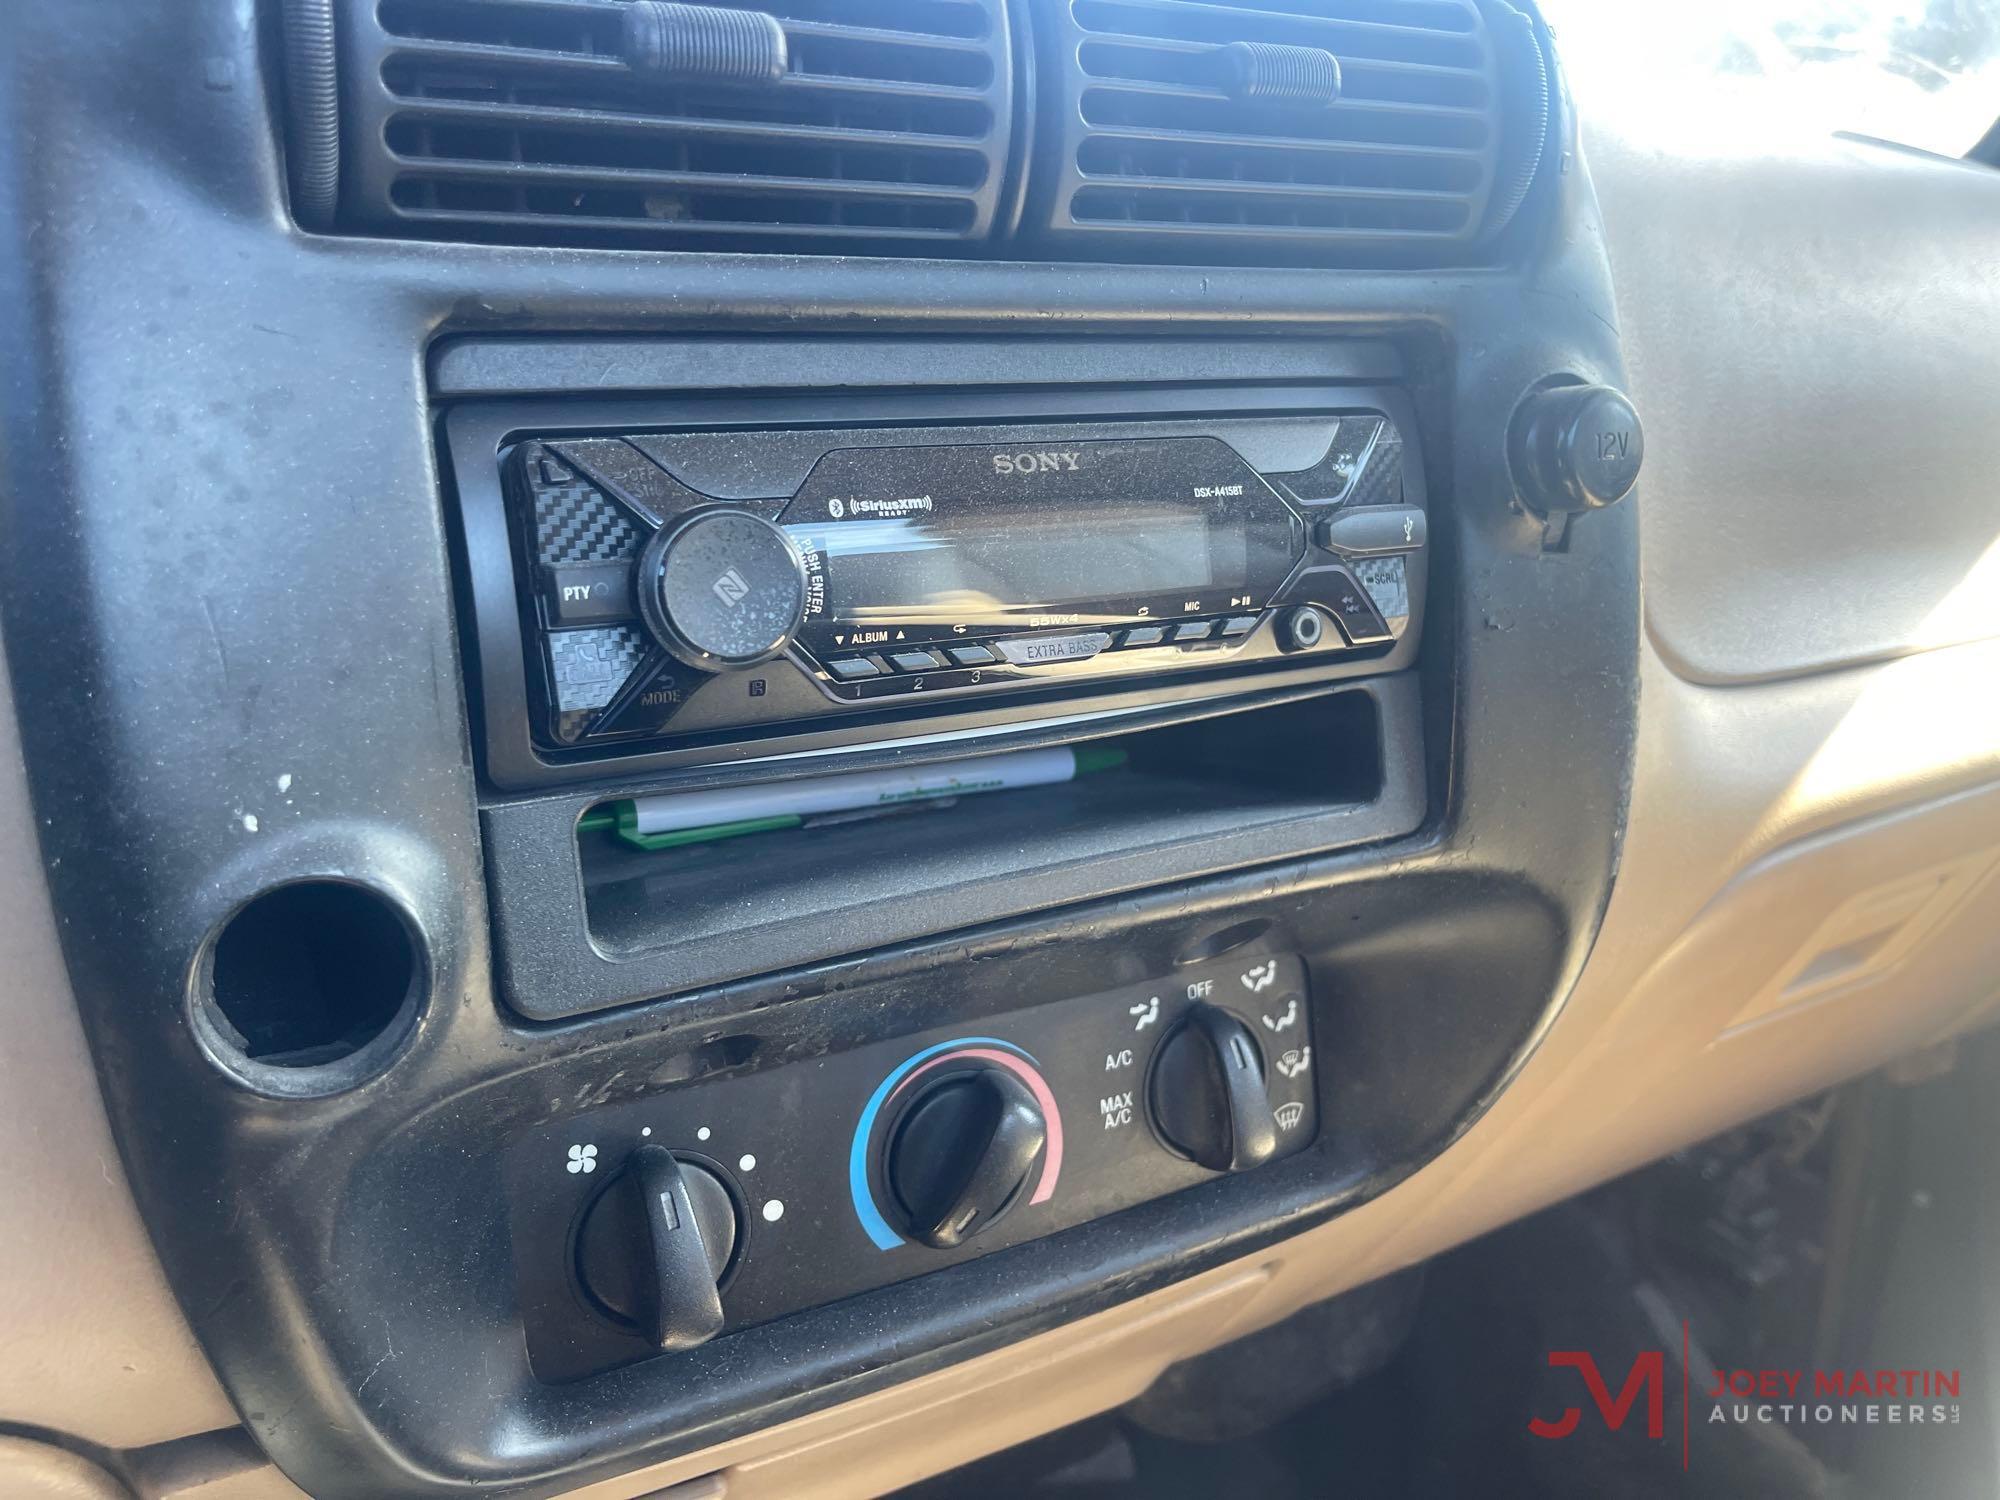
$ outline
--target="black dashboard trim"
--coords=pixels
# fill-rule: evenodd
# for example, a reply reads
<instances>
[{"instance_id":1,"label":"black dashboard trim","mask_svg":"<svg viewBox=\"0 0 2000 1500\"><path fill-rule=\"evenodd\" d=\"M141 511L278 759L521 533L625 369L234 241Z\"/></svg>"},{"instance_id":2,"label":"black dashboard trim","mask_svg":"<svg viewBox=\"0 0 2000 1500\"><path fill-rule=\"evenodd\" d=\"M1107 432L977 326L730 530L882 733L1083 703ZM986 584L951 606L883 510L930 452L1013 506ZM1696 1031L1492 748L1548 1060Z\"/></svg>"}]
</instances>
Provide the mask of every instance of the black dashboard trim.
<instances>
[{"instance_id":1,"label":"black dashboard trim","mask_svg":"<svg viewBox=\"0 0 2000 1500\"><path fill-rule=\"evenodd\" d=\"M1616 867L1635 728L1639 628L1635 507L1590 517L1562 556L1545 556L1498 468L1507 417L1521 393L1554 371L1617 384L1622 372L1603 236L1581 159L1537 188L1548 210L1517 268L1423 273L559 251L310 237L289 223L254 12L228 6L133 8L112 28L89 6L25 6L1 60L0 381L8 441L0 451L0 600L42 844L70 971L131 1185L186 1317L258 1442L305 1490L325 1496L547 1494L816 1409L1069 1320L1278 1241L1389 1187L1467 1128L1535 1047L1588 954ZM1459 598L1434 600L1422 670L1432 822L1406 840L1129 896L558 1026L521 1026L494 1000L489 905L424 351L444 336L660 334L1126 338L1391 339L1409 368L1432 486L1451 518L1432 532ZM773 1061L841 1043L839 994L878 984L890 998L869 1024L916 1026L948 961L975 1010L1121 941L1156 963L1254 909L1327 969L1328 992L1375 996L1348 1016L1407 1016L1343 1038L1384 1083L1392 1151L1365 1137L1144 1209L552 1395L500 1373L511 1315L506 1257L477 1143L578 1090L669 1085L703 1063L707 1037L762 1036ZM430 1005L393 1066L340 1096L276 1100L223 1077L190 1034L183 1001L204 937L250 893L310 874L375 883L405 905L432 955ZM1451 957L1509 955L1509 962L1434 971L1435 1000L1403 1007L1382 955Z\"/></svg>"},{"instance_id":2,"label":"black dashboard trim","mask_svg":"<svg viewBox=\"0 0 2000 1500\"><path fill-rule=\"evenodd\" d=\"M1279 339L1095 338L1086 345L1071 338L913 338L902 336L788 338L777 336L586 338L455 337L442 339L430 350L431 396L440 403L471 398L562 394L604 397L624 392L722 391L836 387L851 390L949 386L1037 388L1082 384L1247 383L1263 387L1282 382L1394 382L1407 370L1395 344L1371 338Z\"/></svg>"}]
</instances>

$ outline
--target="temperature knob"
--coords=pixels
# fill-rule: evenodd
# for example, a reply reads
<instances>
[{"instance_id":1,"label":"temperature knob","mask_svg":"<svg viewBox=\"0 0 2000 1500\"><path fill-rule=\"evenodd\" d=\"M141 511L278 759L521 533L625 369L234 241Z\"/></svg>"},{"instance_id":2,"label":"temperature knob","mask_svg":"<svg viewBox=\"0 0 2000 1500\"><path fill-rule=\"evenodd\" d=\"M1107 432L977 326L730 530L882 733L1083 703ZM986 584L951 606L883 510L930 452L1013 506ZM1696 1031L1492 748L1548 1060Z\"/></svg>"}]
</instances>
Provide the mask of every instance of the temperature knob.
<instances>
[{"instance_id":1,"label":"temperature knob","mask_svg":"<svg viewBox=\"0 0 2000 1500\"><path fill-rule=\"evenodd\" d=\"M802 622L807 595L807 573L800 553L781 527L748 510L716 507L694 513L656 534L640 557L638 593L641 613L651 633L670 654L690 667L711 672L754 665L781 654Z\"/></svg>"},{"instance_id":2,"label":"temperature knob","mask_svg":"<svg viewBox=\"0 0 2000 1500\"><path fill-rule=\"evenodd\" d=\"M1018 1203L1047 1144L1049 1126L1035 1097L1021 1081L1001 1069L983 1067L937 1080L911 1101L888 1144L884 1176L905 1231L914 1239L937 1248L953 1248L996 1225Z\"/></svg>"}]
</instances>

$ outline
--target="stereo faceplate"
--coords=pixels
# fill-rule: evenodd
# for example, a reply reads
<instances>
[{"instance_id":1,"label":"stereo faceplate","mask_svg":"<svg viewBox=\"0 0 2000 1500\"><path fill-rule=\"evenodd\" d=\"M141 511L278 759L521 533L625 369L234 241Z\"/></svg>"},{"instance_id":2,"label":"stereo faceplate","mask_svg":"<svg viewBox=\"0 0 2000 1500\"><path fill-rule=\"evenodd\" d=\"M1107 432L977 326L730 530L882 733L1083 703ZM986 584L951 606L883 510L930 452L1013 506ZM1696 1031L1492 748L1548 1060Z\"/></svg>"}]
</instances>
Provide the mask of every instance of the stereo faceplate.
<instances>
[{"instance_id":1,"label":"stereo faceplate","mask_svg":"<svg viewBox=\"0 0 2000 1500\"><path fill-rule=\"evenodd\" d=\"M1421 472L1405 406L1393 391L1284 391L1278 406L1196 419L792 427L797 403L759 403L771 426L645 426L641 402L510 424L482 454L478 434L454 432L486 690L489 774L506 786L590 775L608 758L693 763L965 730L1020 717L1024 707L1083 712L1185 682L1206 696L1293 680L1389 670L1408 662L1424 597L1426 520ZM745 537L783 534L803 575L803 606L783 567L754 574L717 555L695 579L667 550L695 517L737 514ZM669 616L694 605L711 618L738 608L774 618L792 610L772 654L733 670L692 650Z\"/></svg>"}]
</instances>

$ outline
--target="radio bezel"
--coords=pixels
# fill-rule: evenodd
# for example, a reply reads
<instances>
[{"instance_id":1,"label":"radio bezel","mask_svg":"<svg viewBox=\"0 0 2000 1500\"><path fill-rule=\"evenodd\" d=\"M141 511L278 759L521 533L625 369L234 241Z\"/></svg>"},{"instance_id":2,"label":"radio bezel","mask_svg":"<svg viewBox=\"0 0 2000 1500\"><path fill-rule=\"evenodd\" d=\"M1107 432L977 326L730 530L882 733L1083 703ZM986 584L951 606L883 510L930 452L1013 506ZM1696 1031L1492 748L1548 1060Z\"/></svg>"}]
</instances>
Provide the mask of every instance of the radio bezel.
<instances>
[{"instance_id":1,"label":"radio bezel","mask_svg":"<svg viewBox=\"0 0 2000 1500\"><path fill-rule=\"evenodd\" d=\"M1400 389L1382 384L1304 383L1218 387L1122 387L852 393L681 395L596 401L533 399L466 402L446 412L439 427L455 488L476 715L482 726L480 768L494 785L517 791L586 781L801 756L822 762L890 741L938 741L1003 733L1013 726L1079 719L1400 670L1414 663L1420 640L1426 566L1411 566L1409 625L1393 643L1366 651L1289 655L1278 650L1268 612L1256 632L1211 653L1215 664L1160 672L1157 650L1110 653L1084 673L1042 672L1011 690L939 691L922 703L841 704L795 660L793 667L818 700L819 715L762 730L728 726L662 743L648 739L562 752L541 747L533 730L529 655L535 622L520 587L501 468L507 449L528 438L571 439L639 434L874 428L909 438L916 429L1019 431L1021 437L1123 438L1142 435L1219 437L1240 452L1291 419L1370 411L1383 413L1401 431L1404 504L1427 506L1423 460L1410 401Z\"/></svg>"}]
</instances>

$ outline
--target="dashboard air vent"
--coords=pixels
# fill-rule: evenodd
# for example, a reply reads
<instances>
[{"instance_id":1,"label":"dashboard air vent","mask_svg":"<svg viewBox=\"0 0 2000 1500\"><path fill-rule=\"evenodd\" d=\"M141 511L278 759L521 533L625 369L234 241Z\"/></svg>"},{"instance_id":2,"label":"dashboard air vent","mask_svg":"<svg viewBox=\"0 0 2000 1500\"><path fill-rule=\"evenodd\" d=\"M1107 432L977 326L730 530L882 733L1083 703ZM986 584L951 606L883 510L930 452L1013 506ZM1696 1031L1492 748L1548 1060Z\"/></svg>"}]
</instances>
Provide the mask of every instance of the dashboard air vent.
<instances>
[{"instance_id":1,"label":"dashboard air vent","mask_svg":"<svg viewBox=\"0 0 2000 1500\"><path fill-rule=\"evenodd\" d=\"M1458 258L1491 227L1488 204L1504 202L1511 173L1503 147L1503 58L1529 32L1524 18L1505 4L1491 7L1509 27L1500 42L1476 0L1053 0L1043 13L1050 19L1048 89L1061 94L1062 140L1043 186L1044 227L1069 242L1092 241L1111 254L1208 255L1250 260L1414 263Z\"/></svg>"},{"instance_id":2,"label":"dashboard air vent","mask_svg":"<svg viewBox=\"0 0 2000 1500\"><path fill-rule=\"evenodd\" d=\"M649 0L346 0L341 61L348 114L341 217L349 227L534 244L662 245L851 251L877 241L885 252L984 239L993 224L1010 137L1011 59L1001 0L773 0L760 4L668 5Z\"/></svg>"}]
</instances>

